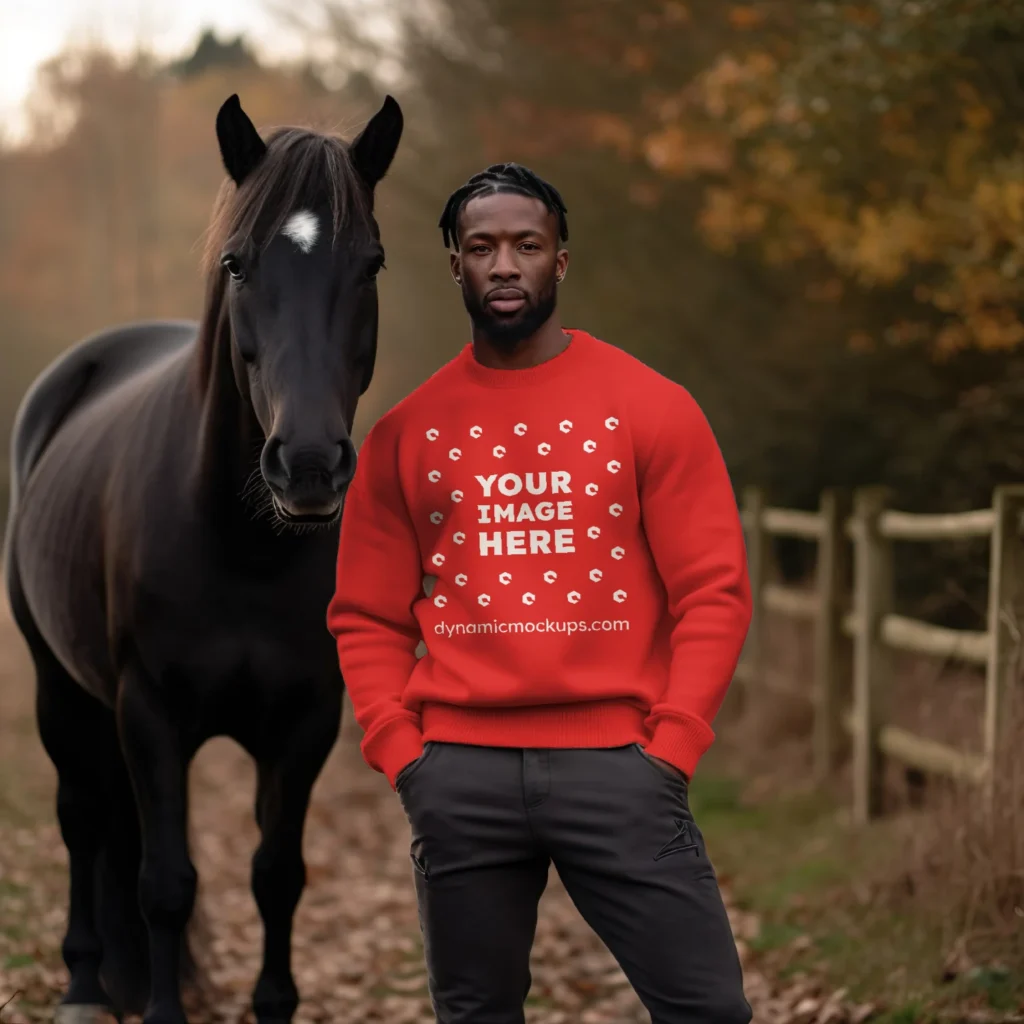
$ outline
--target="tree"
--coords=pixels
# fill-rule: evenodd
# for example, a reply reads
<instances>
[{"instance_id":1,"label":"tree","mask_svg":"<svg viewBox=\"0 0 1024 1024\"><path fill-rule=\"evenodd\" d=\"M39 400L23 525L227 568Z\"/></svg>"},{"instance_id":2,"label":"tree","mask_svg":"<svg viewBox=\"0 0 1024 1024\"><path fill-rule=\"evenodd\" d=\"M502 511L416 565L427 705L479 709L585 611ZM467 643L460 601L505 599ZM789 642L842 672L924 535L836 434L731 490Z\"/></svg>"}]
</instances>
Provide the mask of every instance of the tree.
<instances>
[{"instance_id":1,"label":"tree","mask_svg":"<svg viewBox=\"0 0 1024 1024\"><path fill-rule=\"evenodd\" d=\"M220 69L227 68L253 70L258 67L258 62L247 45L243 36L239 35L230 40L222 42L211 28L203 31L192 53L188 56L171 63L168 69L171 73L184 78L200 75L214 68Z\"/></svg>"},{"instance_id":2,"label":"tree","mask_svg":"<svg viewBox=\"0 0 1024 1024\"><path fill-rule=\"evenodd\" d=\"M615 63L637 80L631 116L620 119L613 143L616 152L653 168L666 180L703 182L706 188L699 223L704 238L715 250L731 254L750 242L769 265L815 260L836 272L822 281L820 295L838 300L851 285L884 292L897 313L880 337L891 342L928 341L939 355L970 346L1003 350L1024 341L1024 150L1020 128L1024 115L1024 9L1010 0L940 0L840 3L803 1L722 6L720 22L731 27L731 39L716 38L717 51L695 75L665 73L696 46L689 36L698 17L684 5L646 2L630 5L631 33L611 19L589 19L589 35L575 44ZM851 338L862 347L880 340L862 329Z\"/></svg>"}]
</instances>

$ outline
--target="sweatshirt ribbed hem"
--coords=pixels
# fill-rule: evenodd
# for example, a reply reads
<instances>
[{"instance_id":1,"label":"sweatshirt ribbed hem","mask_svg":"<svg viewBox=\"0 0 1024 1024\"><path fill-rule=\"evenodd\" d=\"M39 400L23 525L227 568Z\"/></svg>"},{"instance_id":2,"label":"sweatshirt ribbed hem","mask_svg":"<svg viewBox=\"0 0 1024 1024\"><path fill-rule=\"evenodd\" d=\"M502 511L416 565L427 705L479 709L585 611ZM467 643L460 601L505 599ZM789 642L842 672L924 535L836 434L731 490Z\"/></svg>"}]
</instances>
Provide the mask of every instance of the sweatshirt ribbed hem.
<instances>
[{"instance_id":1,"label":"sweatshirt ribbed hem","mask_svg":"<svg viewBox=\"0 0 1024 1024\"><path fill-rule=\"evenodd\" d=\"M538 748L605 748L645 742L649 735L644 726L645 714L642 709L621 700L512 708L471 708L440 704L425 704L420 715L424 742L432 741L492 746Z\"/></svg>"},{"instance_id":2,"label":"sweatshirt ribbed hem","mask_svg":"<svg viewBox=\"0 0 1024 1024\"><path fill-rule=\"evenodd\" d=\"M658 720L651 739L646 748L647 753L666 761L683 771L691 779L698 763L715 739L715 731L704 721L694 716L666 716Z\"/></svg>"}]
</instances>

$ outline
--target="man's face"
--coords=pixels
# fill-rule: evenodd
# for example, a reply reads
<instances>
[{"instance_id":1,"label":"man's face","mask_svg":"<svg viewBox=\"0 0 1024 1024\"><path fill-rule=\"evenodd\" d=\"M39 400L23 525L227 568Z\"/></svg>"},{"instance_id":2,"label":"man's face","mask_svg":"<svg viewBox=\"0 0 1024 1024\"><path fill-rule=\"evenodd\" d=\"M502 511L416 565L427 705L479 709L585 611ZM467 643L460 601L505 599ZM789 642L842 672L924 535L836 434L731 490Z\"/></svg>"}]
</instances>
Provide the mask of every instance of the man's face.
<instances>
[{"instance_id":1,"label":"man's face","mask_svg":"<svg viewBox=\"0 0 1024 1024\"><path fill-rule=\"evenodd\" d=\"M500 192L471 199L462 209L458 223L459 251L450 258L452 272L462 291L464 303L476 330L496 346L510 350L535 333L552 315L556 307L557 283L565 273L569 254L559 247L557 218L538 199L514 193Z\"/></svg>"}]
</instances>

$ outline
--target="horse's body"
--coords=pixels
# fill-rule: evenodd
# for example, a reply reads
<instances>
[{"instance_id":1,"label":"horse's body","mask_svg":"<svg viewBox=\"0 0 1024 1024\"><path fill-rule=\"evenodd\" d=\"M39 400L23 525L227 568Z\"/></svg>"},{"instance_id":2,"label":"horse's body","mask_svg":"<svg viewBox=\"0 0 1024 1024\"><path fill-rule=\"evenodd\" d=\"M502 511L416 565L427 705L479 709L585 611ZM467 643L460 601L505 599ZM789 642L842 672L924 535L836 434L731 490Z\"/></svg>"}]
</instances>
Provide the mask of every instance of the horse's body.
<instances>
[{"instance_id":1,"label":"horse's body","mask_svg":"<svg viewBox=\"0 0 1024 1024\"><path fill-rule=\"evenodd\" d=\"M213 273L203 323L151 322L99 333L70 349L37 380L20 406L14 427L11 504L6 543L6 578L11 607L36 665L38 730L58 773L58 815L70 862L70 904L63 954L72 979L58 1016L79 1024L145 1009L145 1024L184 1024L179 983L189 964L185 934L197 886L187 842L187 771L195 752L212 736L231 736L254 757L259 772L256 811L262 839L253 861L253 890L265 927L264 962L253 1000L259 1024L291 1021L298 1000L290 965L292 917L306 879L300 846L310 791L338 734L343 685L324 614L334 586L340 497L355 465L348 436L358 397L370 380L363 351L376 332L376 305L371 276L344 277L376 235L372 226L343 249L315 248L317 219L306 210L300 228L223 257L229 272ZM393 155L402 126L397 106L392 102L351 147L352 164L369 196ZM240 191L266 151L243 113L228 101L217 122L223 158ZM265 174L263 202L297 173L286 155ZM313 154L300 169L316 168L324 147L292 129L291 142ZM314 174L304 198L320 197Z\"/></svg>"},{"instance_id":2,"label":"horse's body","mask_svg":"<svg viewBox=\"0 0 1024 1024\"><path fill-rule=\"evenodd\" d=\"M319 690L337 694L341 683L333 642L324 628L323 611L333 591L338 524L304 534L277 533L264 521L254 521L243 503L234 507L239 516L225 520L219 494L206 495L196 480L201 454L201 414L190 386L198 324L167 322L127 326L83 341L52 365L25 399L15 425L14 476L17 481L16 515L32 527L10 533L18 556L7 567L33 623L70 678L112 710L127 656L178 675L204 699L189 721L199 743L217 734L230 735L253 752L262 723L248 717L257 712L276 726L280 721L277 700L293 708L310 699L323 707L324 694L301 693L317 680Z\"/></svg>"}]
</instances>

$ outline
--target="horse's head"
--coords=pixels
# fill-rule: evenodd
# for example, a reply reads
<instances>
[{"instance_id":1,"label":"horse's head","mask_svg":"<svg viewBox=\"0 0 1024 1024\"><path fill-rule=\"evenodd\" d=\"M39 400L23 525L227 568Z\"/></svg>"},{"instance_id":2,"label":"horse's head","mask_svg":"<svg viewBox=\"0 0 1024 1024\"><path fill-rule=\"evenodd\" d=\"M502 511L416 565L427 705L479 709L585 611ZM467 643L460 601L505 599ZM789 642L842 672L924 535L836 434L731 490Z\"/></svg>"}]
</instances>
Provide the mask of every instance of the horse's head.
<instances>
[{"instance_id":1,"label":"horse's head","mask_svg":"<svg viewBox=\"0 0 1024 1024\"><path fill-rule=\"evenodd\" d=\"M264 142L234 96L230 97L219 111L216 127L223 163L236 187L223 194L217 252L213 253L227 298L223 306L230 320L231 361L237 386L251 406L264 436L259 466L278 517L289 523L331 522L338 516L344 492L355 470L356 454L350 435L358 400L371 381L376 353L378 316L376 278L385 261L373 209L374 188L391 166L404 122L398 104L390 97L351 144L335 136L297 128L278 129Z\"/></svg>"}]
</instances>

